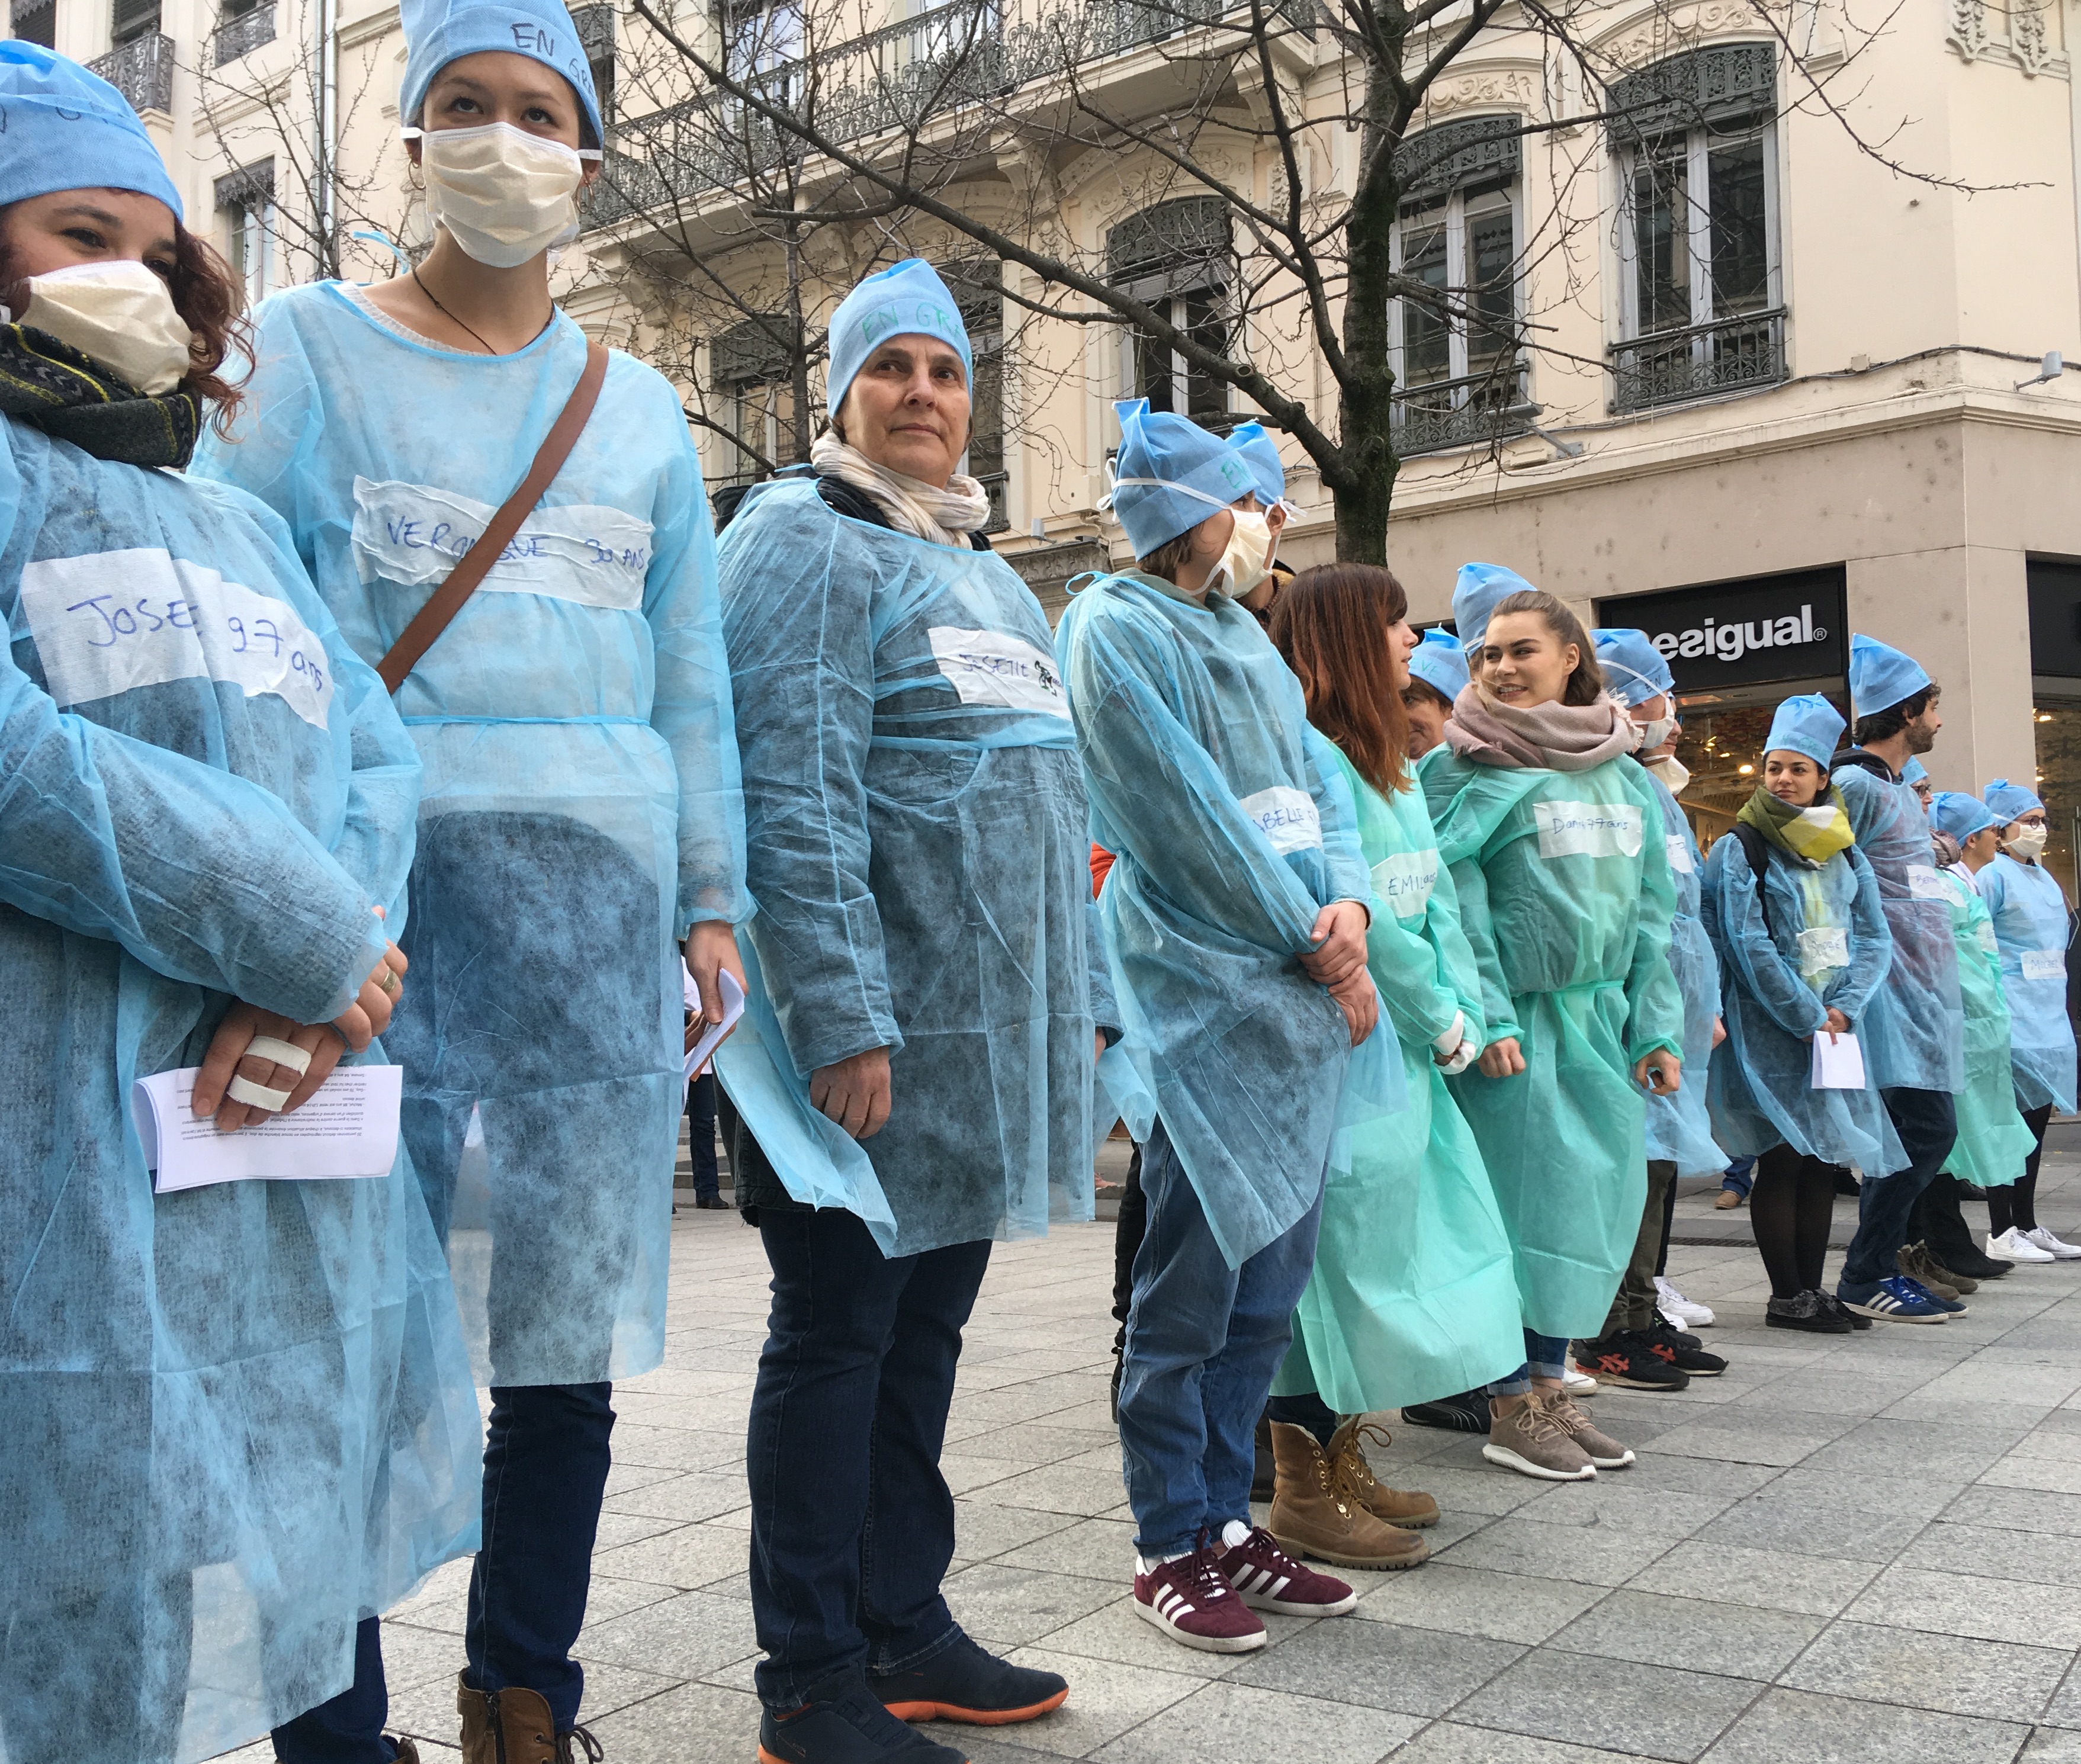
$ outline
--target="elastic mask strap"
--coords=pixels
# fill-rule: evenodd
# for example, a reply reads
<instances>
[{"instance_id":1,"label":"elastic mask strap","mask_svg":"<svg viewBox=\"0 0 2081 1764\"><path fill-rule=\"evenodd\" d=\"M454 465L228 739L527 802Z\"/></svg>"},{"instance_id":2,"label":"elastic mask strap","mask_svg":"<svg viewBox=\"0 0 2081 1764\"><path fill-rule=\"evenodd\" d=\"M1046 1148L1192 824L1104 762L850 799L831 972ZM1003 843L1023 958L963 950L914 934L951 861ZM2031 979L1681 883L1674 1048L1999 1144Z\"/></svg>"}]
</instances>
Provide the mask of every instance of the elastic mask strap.
<instances>
[{"instance_id":1,"label":"elastic mask strap","mask_svg":"<svg viewBox=\"0 0 2081 1764\"><path fill-rule=\"evenodd\" d=\"M400 128L399 140L406 141L424 141L427 133L421 126L407 124ZM494 128L511 128L511 124L493 123L454 131L439 131L432 132L459 135L469 135ZM603 161L603 149L582 147L568 150L574 152L581 161L600 162ZM553 142L546 145L561 146L565 144ZM525 131L515 130L516 133L525 135Z\"/></svg>"}]
</instances>

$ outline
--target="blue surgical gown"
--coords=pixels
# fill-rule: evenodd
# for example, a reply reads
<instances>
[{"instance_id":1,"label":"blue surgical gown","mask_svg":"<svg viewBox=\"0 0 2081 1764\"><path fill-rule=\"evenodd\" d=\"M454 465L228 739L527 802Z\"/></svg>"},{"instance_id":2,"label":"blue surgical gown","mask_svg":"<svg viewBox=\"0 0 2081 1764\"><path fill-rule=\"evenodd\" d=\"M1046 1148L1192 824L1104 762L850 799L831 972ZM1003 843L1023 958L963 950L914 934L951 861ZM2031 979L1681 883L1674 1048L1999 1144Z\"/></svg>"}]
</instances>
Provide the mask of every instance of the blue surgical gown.
<instances>
[{"instance_id":1,"label":"blue surgical gown","mask_svg":"<svg viewBox=\"0 0 2081 1764\"><path fill-rule=\"evenodd\" d=\"M2061 1112L2072 1113L2076 1107L2076 1042L2067 1004L2066 951L2071 933L2070 910L2059 882L2042 864L2025 864L2003 853L1981 870L1975 879L1993 924L2011 1016L2012 1067L2019 1108L2030 1110L2049 1106Z\"/></svg>"},{"instance_id":2,"label":"blue surgical gown","mask_svg":"<svg viewBox=\"0 0 2081 1764\"><path fill-rule=\"evenodd\" d=\"M1671 925L1670 962L1683 998L1684 1018L1681 1057L1688 1078L1674 1095L1646 1098L1646 1141L1648 1160L1674 1162L1678 1177L1719 1176L1730 1160L1713 1138L1705 1079L1712 1052L1713 1026L1720 1014L1719 963L1701 917L1702 860L1689 825L1675 797L1651 771L1642 769L1661 808L1668 867L1676 895Z\"/></svg>"},{"instance_id":3,"label":"blue surgical gown","mask_svg":"<svg viewBox=\"0 0 2081 1764\"><path fill-rule=\"evenodd\" d=\"M1151 1094L1225 1259L1235 1267L1300 1220L1319 1195L1351 1047L1343 1013L1299 964L1322 905L1372 897L1351 799L1335 750L1307 724L1301 687L1250 613L1217 590L1196 601L1157 578L1133 572L1103 578L1074 598L1056 634L1091 804L1091 839L1117 856L1099 898L1100 918L1129 1055Z\"/></svg>"},{"instance_id":4,"label":"blue surgical gown","mask_svg":"<svg viewBox=\"0 0 2081 1764\"><path fill-rule=\"evenodd\" d=\"M349 1684L356 1620L389 1606L435 1565L475 1547L482 1438L452 1287L408 1159L380 1181L234 1182L155 1197L129 1111L135 1078L198 1064L233 997L305 1022L326 1022L347 1007L384 947L379 903L399 926L419 766L378 680L341 640L274 516L238 491L99 459L11 420L0 457L0 605L11 644L0 656L0 963L11 1028L0 1056L0 1756L131 1764L203 1757L243 1744Z\"/></svg>"},{"instance_id":5,"label":"blue surgical gown","mask_svg":"<svg viewBox=\"0 0 2081 1764\"><path fill-rule=\"evenodd\" d=\"M616 353L589 423L540 505L396 696L425 768L408 937L413 980L386 1043L406 1071L406 1137L448 1249L481 1380L502 1385L594 1382L639 1374L662 1360L676 1132L684 1100L681 964L674 943L694 921L746 918L741 792L704 486L677 396L655 371ZM523 475L582 370L585 336L561 313L528 348L498 358L449 352L398 335L327 282L275 295L258 310L258 363L235 440L204 444L195 469L249 489L280 512L347 640L366 661L379 660ZM481 1122L485 1175L463 1159L473 1110Z\"/></svg>"},{"instance_id":6,"label":"blue surgical gown","mask_svg":"<svg viewBox=\"0 0 2081 1764\"><path fill-rule=\"evenodd\" d=\"M1872 867L1895 947L1884 980L1870 1000L1858 1031L1868 1072L1881 1090L1899 1087L1956 1093L1964 1086L1964 1018L1949 895L1939 876L1926 813L1910 785L1880 777L1857 764L1838 764L1831 775L1842 796L1858 848Z\"/></svg>"},{"instance_id":7,"label":"blue surgical gown","mask_svg":"<svg viewBox=\"0 0 2081 1764\"><path fill-rule=\"evenodd\" d=\"M1483 766L1442 746L1425 756L1419 771L1480 975L1488 1040L1516 1038L1527 1070L1498 1079L1471 1068L1448 1082L1480 1147L1514 1250L1524 1325L1545 1336L1578 1337L1598 1334L1638 1234L1646 1199L1645 1092L1633 1076L1636 1063L1657 1048L1682 1055L1684 1007L1668 957L1675 901L1660 804L1643 770L1622 755L1579 772Z\"/></svg>"},{"instance_id":8,"label":"blue surgical gown","mask_svg":"<svg viewBox=\"0 0 2081 1764\"><path fill-rule=\"evenodd\" d=\"M744 750L750 884L759 910L744 937L755 991L750 1024L722 1048L717 1073L794 1199L855 1211L891 1257L961 1242L1043 1233L1051 1219L1092 1216L1094 1024L1114 1021L1102 984L1094 991L1087 818L1068 715L1040 603L996 554L930 543L834 511L808 477L760 485L737 511L721 544L724 621ZM880 1046L890 1048L891 1114L877 1135L856 1142L808 1104L807 1079L818 1069Z\"/></svg>"},{"instance_id":9,"label":"blue surgical gown","mask_svg":"<svg viewBox=\"0 0 2081 1764\"><path fill-rule=\"evenodd\" d=\"M1765 843L1767 873L1759 885L1740 840L1730 834L1716 842L1705 866L1702 918L1723 965L1722 1011L1728 1037L1711 1057L1709 1098L1716 1140L1734 1156L1753 1156L1782 1143L1806 1155L1884 1176L1907 1164L1871 1069L1867 1023L1894 957L1894 943L1871 865L1854 845L1815 866ZM1843 1012L1866 1055L1867 1086L1860 1091L1812 1088L1812 1035L1825 1024L1830 1006Z\"/></svg>"}]
</instances>

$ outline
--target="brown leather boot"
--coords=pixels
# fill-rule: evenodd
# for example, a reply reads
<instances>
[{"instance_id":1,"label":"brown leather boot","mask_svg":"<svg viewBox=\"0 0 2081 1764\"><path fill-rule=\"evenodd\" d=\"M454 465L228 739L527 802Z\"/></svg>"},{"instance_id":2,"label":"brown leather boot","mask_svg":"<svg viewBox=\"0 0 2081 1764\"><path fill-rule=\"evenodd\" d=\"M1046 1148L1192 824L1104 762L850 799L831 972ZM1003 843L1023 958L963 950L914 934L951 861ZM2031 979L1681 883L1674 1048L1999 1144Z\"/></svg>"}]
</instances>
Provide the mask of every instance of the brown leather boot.
<instances>
[{"instance_id":1,"label":"brown leather boot","mask_svg":"<svg viewBox=\"0 0 2081 1764\"><path fill-rule=\"evenodd\" d=\"M1276 1489L1267 1528L1289 1552L1339 1565L1374 1569L1397 1569L1413 1567L1428 1559L1428 1545L1421 1537L1377 1519L1362 1503L1356 1485L1347 1475L1340 1476L1313 1434L1305 1427L1276 1422L1271 1423L1276 1468Z\"/></svg>"},{"instance_id":2,"label":"brown leather boot","mask_svg":"<svg viewBox=\"0 0 2081 1764\"><path fill-rule=\"evenodd\" d=\"M575 1764L574 1742L582 1746L584 1758L595 1762L603 1758L603 1749L582 1726L561 1734L553 1733L551 1713L545 1699L536 1692L514 1687L489 1694L469 1687L459 1674L457 1702L462 1720L461 1746L464 1764Z\"/></svg>"},{"instance_id":3,"label":"brown leather boot","mask_svg":"<svg viewBox=\"0 0 2081 1764\"><path fill-rule=\"evenodd\" d=\"M398 1737L392 1737L395 1749L393 1764L420 1764L420 1758L414 1743L411 1739Z\"/></svg>"},{"instance_id":4,"label":"brown leather boot","mask_svg":"<svg viewBox=\"0 0 2081 1764\"><path fill-rule=\"evenodd\" d=\"M1386 1428L1356 1417L1345 1421L1333 1435L1327 1454L1331 1462L1333 1477L1347 1477L1357 1490L1360 1501L1374 1516L1393 1526L1417 1530L1438 1525L1441 1514L1435 1498L1424 1492L1395 1490L1378 1481L1370 1467L1363 1445L1367 1435L1377 1439L1384 1450L1392 1439Z\"/></svg>"}]
</instances>

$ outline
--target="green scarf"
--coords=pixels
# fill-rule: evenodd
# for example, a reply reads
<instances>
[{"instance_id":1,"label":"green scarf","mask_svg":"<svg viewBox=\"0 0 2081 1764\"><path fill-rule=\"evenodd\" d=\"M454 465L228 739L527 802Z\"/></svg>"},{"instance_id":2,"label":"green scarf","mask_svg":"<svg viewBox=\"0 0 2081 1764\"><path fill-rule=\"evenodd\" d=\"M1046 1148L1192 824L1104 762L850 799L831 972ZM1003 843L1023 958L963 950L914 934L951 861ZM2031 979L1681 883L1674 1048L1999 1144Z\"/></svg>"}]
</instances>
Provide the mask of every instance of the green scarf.
<instances>
[{"instance_id":1,"label":"green scarf","mask_svg":"<svg viewBox=\"0 0 2081 1764\"><path fill-rule=\"evenodd\" d=\"M1855 843L1840 792L1832 783L1828 786L1827 802L1804 809L1784 803L1759 783L1748 802L1738 813L1736 819L1756 829L1766 839L1790 855L1817 867Z\"/></svg>"},{"instance_id":2,"label":"green scarf","mask_svg":"<svg viewBox=\"0 0 2081 1764\"><path fill-rule=\"evenodd\" d=\"M199 438L200 409L197 398L184 390L149 397L127 384L89 357L40 330L13 324L0 326L0 413L27 422L98 458L142 467L186 467Z\"/></svg>"}]
</instances>

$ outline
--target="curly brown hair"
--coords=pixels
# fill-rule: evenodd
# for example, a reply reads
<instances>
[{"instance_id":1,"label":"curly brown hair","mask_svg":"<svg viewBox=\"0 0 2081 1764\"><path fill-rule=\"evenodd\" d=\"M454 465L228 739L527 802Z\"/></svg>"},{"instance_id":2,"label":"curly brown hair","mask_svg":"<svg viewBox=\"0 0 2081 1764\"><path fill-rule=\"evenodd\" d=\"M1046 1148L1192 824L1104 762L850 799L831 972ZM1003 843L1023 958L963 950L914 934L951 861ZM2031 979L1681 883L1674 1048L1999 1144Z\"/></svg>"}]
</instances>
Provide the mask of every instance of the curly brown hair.
<instances>
[{"instance_id":1,"label":"curly brown hair","mask_svg":"<svg viewBox=\"0 0 2081 1764\"><path fill-rule=\"evenodd\" d=\"M241 281L219 254L206 242L176 221L174 263L169 288L176 312L194 334L190 351L191 368L179 385L206 406L212 428L226 436L244 397L242 388L222 375L228 360L244 363L236 379L243 380L254 361ZM7 225L14 207L0 208L0 299L17 313L22 305L15 250Z\"/></svg>"},{"instance_id":2,"label":"curly brown hair","mask_svg":"<svg viewBox=\"0 0 2081 1764\"><path fill-rule=\"evenodd\" d=\"M1408 787L1409 731L1406 710L1394 680L1391 648L1394 628L1407 616L1407 595L1398 579L1386 567L1339 562L1302 570L1285 585L1272 611L1268 631L1273 643L1302 685L1310 723L1338 746L1363 779L1385 796Z\"/></svg>"}]
</instances>

